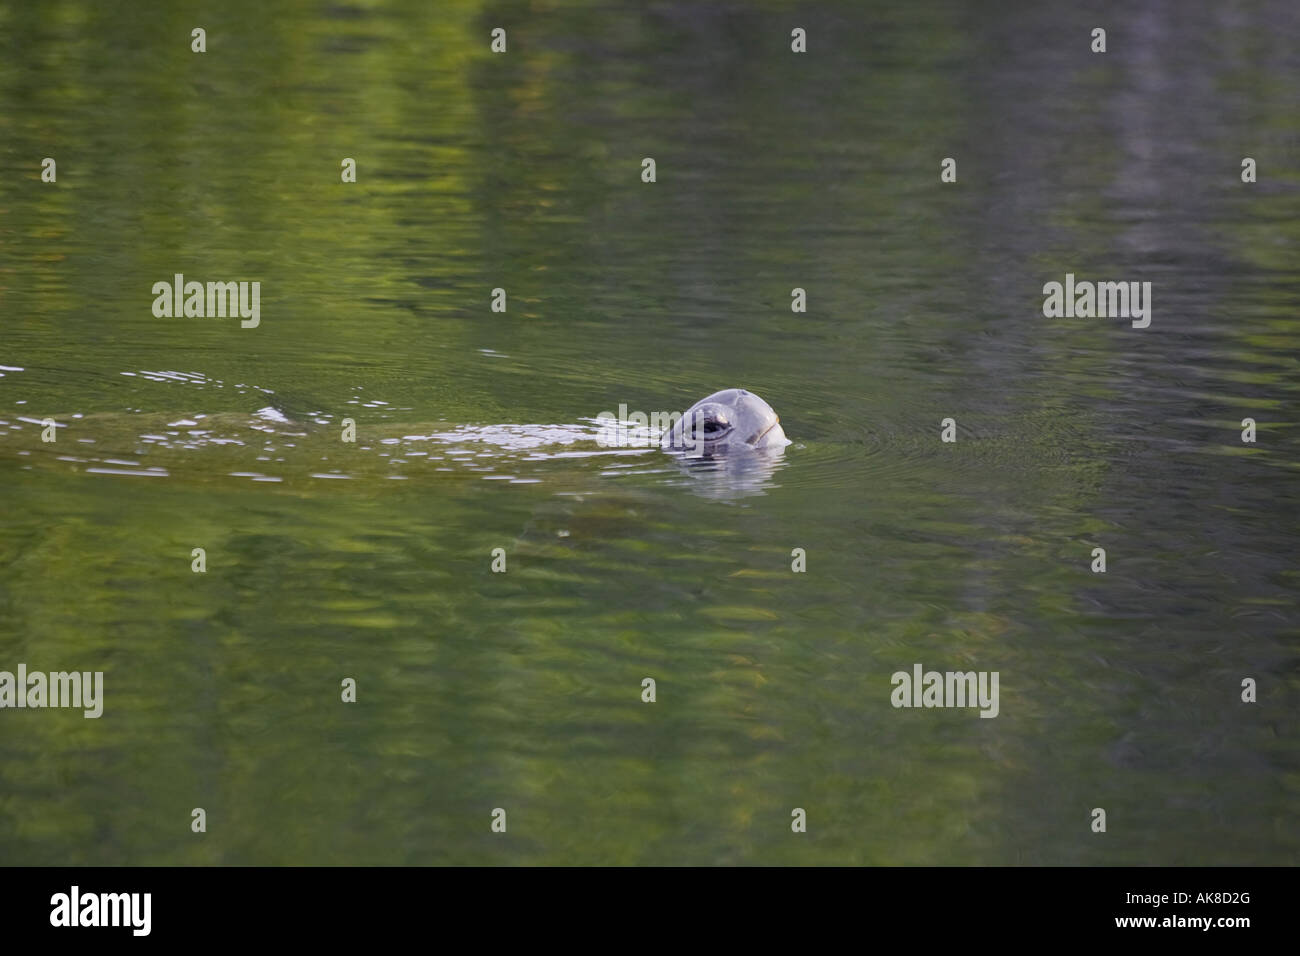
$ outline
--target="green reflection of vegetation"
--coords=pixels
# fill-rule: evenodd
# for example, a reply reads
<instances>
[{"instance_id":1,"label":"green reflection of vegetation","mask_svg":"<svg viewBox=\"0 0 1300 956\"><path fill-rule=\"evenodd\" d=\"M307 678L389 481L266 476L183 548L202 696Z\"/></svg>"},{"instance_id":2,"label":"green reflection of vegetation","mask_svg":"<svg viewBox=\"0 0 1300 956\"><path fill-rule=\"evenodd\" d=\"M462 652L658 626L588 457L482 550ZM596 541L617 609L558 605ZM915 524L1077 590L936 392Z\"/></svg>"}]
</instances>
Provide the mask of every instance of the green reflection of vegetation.
<instances>
[{"instance_id":1,"label":"green reflection of vegetation","mask_svg":"<svg viewBox=\"0 0 1300 956\"><path fill-rule=\"evenodd\" d=\"M789 12L777 5L235 3L209 22L183 4L0 3L0 311L4 325L0 418L106 412L78 430L130 455L142 417L248 412L271 401L381 430L403 422L570 422L611 407L672 408L722 385L747 384L774 401L797 444L764 498L718 503L652 476L602 476L607 461L548 462L537 485L507 485L415 466L397 483L375 457L351 460L352 482L312 480L319 437L265 466L250 447L175 454L168 479L92 477L38 449L30 429L0 442L0 667L104 669L108 696L101 721L63 712L5 712L0 723L0 860L45 863L1278 863L1295 856L1296 753L1275 709L1294 698L1294 529L1275 517L1294 502L1297 170L1283 151L1299 122L1270 3L1228 30L1210 60L1177 53L1211 27L1206 14L1135 21L1129 61L1056 53L1068 4L1013 5L978 16L962 4L830 4L805 12L814 54L788 54ZM1141 337L1114 323L1047 324L1037 290L1066 271L1158 280L1156 331ZM1002 671L1002 717L892 710L888 675L912 665ZM152 318L150 286L174 274L263 282L263 327ZM1268 708L1234 703L1244 671L1270 686ZM158 383L120 372L200 370L207 386ZM1240 156L1259 152L1263 181L1250 191L1234 180ZM1243 449L1236 422L1254 412L1268 441ZM1113 573L1089 575L1087 554L1100 543L1112 553ZM283 487L240 482L229 471L277 471ZM1111 810L1108 838L1087 832L1089 809ZM488 30L509 27L510 54L488 53ZM955 447L934 440L947 414L963 429ZM938 184L939 159L958 156L959 183ZM487 554L508 548L511 572L487 574ZM44 155L59 160L58 186L37 181ZM341 677L359 680L358 704L338 703ZM788 311L794 285L809 289L809 314ZM509 835L489 833L490 810L508 809ZM659 183L639 183L641 157L658 159ZM209 53L189 52L190 28L206 26ZM788 572L794 546L809 550L809 574ZM493 287L508 288L508 314L487 311ZM208 810L209 834L188 832L193 806ZM358 159L359 183L338 182L342 157ZM208 574L189 572L192 547L208 549ZM639 702L642 677L658 679L658 703ZM809 811L809 833L789 832L794 806Z\"/></svg>"}]
</instances>

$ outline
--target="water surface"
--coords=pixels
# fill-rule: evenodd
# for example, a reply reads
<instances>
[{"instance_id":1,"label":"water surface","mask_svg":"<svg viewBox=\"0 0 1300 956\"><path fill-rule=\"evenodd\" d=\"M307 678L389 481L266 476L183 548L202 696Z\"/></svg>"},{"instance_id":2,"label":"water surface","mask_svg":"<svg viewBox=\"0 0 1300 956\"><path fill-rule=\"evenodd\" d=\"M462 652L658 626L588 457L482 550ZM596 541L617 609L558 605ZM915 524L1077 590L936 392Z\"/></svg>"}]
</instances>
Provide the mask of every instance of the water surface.
<instances>
[{"instance_id":1,"label":"water surface","mask_svg":"<svg viewBox=\"0 0 1300 956\"><path fill-rule=\"evenodd\" d=\"M1107 17L1109 53L1087 50L1098 15L1069 3L780 6L760 3L235 3L214 10L123 3L0 4L0 668L103 670L105 716L53 710L0 712L0 859L7 863L1288 864L1300 848L1296 586L1300 264L1300 16L1289 2L1155 4ZM793 444L773 467L748 476L684 469L657 451L596 446L590 421L603 410L674 411L729 385L751 388L774 405ZM1044 319L1041 287L1066 275L1154 283L1152 327L1111 319ZM998 670L1001 713L892 709L890 675L918 663L937 670ZM178 273L200 281L260 280L262 321L153 317L151 286ZM508 54L488 52L492 27L508 28ZM789 52L794 25L808 29L809 54ZM1241 157L1257 158L1259 182L1240 182ZM192 27L207 28L208 53L190 53ZM1108 833L1089 831L1091 808L1107 808ZM793 807L808 810L808 833L789 832ZM57 184L39 182L44 156L58 160ZM191 808L207 810L208 833L190 833ZM357 159L358 183L340 183L342 158ZM1258 681L1259 703L1240 702L1242 678ZM342 678L357 680L357 704L339 702ZM61 423L55 444L38 439L47 415ZM495 807L508 810L508 834L489 831ZM1093 548L1107 549L1107 574L1090 573ZM958 182L938 180L946 156L958 159ZM1258 420L1259 442L1241 443L1244 417ZM656 158L658 182L641 183L642 158ZM808 312L791 313L792 288L807 290ZM343 418L357 422L357 443L338 441ZM657 702L641 703L642 678L657 680Z\"/></svg>"}]
</instances>

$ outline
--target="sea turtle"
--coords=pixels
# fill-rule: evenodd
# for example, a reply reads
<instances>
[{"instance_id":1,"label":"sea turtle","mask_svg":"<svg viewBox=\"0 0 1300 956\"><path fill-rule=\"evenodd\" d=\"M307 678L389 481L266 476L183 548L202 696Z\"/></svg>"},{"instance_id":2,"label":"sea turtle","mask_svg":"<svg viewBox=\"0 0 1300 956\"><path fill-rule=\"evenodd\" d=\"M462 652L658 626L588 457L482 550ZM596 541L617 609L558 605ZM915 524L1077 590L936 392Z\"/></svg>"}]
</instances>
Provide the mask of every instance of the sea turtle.
<instances>
[{"instance_id":1,"label":"sea turtle","mask_svg":"<svg viewBox=\"0 0 1300 956\"><path fill-rule=\"evenodd\" d=\"M779 450L790 444L773 409L757 395L742 388L730 388L713 393L697 402L664 434L661 445L665 450L682 453L692 457L713 458L748 452L770 452Z\"/></svg>"}]
</instances>

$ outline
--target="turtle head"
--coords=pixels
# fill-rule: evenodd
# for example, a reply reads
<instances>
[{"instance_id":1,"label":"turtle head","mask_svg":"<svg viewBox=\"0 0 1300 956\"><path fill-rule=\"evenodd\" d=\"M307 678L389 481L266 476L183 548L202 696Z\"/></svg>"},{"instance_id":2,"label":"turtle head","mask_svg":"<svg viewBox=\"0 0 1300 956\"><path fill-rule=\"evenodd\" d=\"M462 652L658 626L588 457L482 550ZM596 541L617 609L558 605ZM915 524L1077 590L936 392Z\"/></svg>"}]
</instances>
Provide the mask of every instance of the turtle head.
<instances>
[{"instance_id":1,"label":"turtle head","mask_svg":"<svg viewBox=\"0 0 1300 956\"><path fill-rule=\"evenodd\" d=\"M660 444L665 450L683 452L694 457L715 457L739 451L785 447L789 443L779 423L779 418L771 407L757 395L744 389L730 388L709 395L689 408L663 436Z\"/></svg>"}]
</instances>

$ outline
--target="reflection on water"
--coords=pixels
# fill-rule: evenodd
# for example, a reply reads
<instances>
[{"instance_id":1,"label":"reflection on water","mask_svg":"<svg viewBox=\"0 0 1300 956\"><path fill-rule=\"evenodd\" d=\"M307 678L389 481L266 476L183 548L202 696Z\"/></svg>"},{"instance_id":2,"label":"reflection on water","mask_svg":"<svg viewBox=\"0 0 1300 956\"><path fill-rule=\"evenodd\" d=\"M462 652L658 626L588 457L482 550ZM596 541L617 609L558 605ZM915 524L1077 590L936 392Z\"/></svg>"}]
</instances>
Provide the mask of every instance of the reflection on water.
<instances>
[{"instance_id":1,"label":"reflection on water","mask_svg":"<svg viewBox=\"0 0 1300 956\"><path fill-rule=\"evenodd\" d=\"M1300 242L1300 12L1287 0L1147 5L1111 30L1112 53L1088 53L1090 22L1071 4L821 3L799 11L810 53L789 52L790 11L774 3L573 3L538 11L467 3L226 3L211 17L207 55L190 54L184 6L74 1L0 4L0 125L0 608L0 668L104 670L104 717L35 710L0 712L0 859L37 863L1291 863L1300 849L1296 591ZM794 442L782 457L686 464L651 447L602 446L593 412L678 407L734 383L763 395ZM891 673L924 668L1000 671L1000 716L890 707ZM1043 317L1042 284L1065 275L1152 283L1153 323ZM261 282L260 323L152 315L152 284L176 275ZM485 24L510 20L510 53L490 54ZM216 821L200 842L187 829L195 805ZM489 833L492 808L509 809L509 839ZM790 808L808 809L809 833L790 837ZM1087 829L1095 805L1113 821L1105 839ZM1243 156L1258 160L1258 183L1239 181ZM338 701L343 677L357 679L357 704ZM58 159L57 183L39 182L44 156ZM357 159L357 183L339 181L342 158ZM640 182L642 158L657 159L658 182ZM957 182L939 181L942 158L957 159ZM1245 677L1258 681L1259 703L1240 702Z\"/></svg>"},{"instance_id":2,"label":"reflection on water","mask_svg":"<svg viewBox=\"0 0 1300 956\"><path fill-rule=\"evenodd\" d=\"M784 461L785 446L772 449L756 450L744 450L718 457L698 457L683 453L677 453L672 455L681 472L690 480L683 485L694 493L706 498L722 500L761 495L773 485L773 477Z\"/></svg>"}]
</instances>

